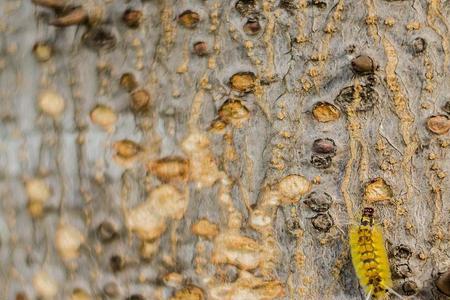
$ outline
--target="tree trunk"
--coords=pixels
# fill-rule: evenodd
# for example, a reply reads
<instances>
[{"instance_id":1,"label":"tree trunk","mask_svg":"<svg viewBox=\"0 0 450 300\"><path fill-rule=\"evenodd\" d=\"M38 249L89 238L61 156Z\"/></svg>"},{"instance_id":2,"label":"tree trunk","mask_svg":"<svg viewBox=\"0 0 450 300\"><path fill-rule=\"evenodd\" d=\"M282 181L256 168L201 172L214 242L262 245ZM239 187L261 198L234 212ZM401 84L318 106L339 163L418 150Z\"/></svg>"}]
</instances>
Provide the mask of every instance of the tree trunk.
<instances>
[{"instance_id":1,"label":"tree trunk","mask_svg":"<svg viewBox=\"0 0 450 300\"><path fill-rule=\"evenodd\" d=\"M1 55L0 59L1 133L0 161L1 167L0 258L2 299L366 299L351 263L348 227L359 224L363 207L374 207L374 222L381 225L388 254L394 289L400 295L414 295L413 299L446 299L449 288L441 274L450 270L448 158L450 119L449 34L449 1L338 0L134 1L5 0L0 3Z\"/></svg>"}]
</instances>

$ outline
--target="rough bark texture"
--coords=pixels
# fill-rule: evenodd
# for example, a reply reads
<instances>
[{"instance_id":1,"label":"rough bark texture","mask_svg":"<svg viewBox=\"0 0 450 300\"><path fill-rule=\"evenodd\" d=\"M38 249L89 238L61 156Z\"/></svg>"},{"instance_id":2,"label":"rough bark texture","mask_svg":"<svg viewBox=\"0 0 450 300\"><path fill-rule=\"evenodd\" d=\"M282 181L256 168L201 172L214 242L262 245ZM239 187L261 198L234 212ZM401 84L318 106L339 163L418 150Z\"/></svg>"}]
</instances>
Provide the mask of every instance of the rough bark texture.
<instances>
[{"instance_id":1,"label":"rough bark texture","mask_svg":"<svg viewBox=\"0 0 450 300\"><path fill-rule=\"evenodd\" d=\"M358 223L363 206L374 206L376 222L382 224L394 279L394 290L415 299L446 299L434 286L435 278L450 267L448 162L450 120L449 31L450 2L446 1L329 0L199 1L36 1L2 1L0 5L1 54L0 59L0 171L0 239L1 299L19 299L21 293L31 299L142 299L210 299L364 299L349 258L348 225ZM127 72L136 76L136 83L125 81ZM358 55L368 55L371 59L353 61ZM139 11L122 16L128 7Z\"/></svg>"}]
</instances>

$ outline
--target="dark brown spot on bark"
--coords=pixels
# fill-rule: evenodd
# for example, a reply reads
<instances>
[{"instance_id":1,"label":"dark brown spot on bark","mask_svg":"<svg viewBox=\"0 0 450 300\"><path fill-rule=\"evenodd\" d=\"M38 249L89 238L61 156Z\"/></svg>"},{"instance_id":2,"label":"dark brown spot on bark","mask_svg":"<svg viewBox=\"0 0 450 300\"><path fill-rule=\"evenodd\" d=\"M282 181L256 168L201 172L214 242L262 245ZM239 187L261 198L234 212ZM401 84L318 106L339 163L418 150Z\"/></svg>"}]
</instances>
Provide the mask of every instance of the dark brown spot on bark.
<instances>
[{"instance_id":1,"label":"dark brown spot on bark","mask_svg":"<svg viewBox=\"0 0 450 300\"><path fill-rule=\"evenodd\" d=\"M82 39L85 45L91 49L100 50L109 50L113 49L116 45L117 41L115 36L109 28L103 27L94 27L84 33Z\"/></svg>"},{"instance_id":2,"label":"dark brown spot on bark","mask_svg":"<svg viewBox=\"0 0 450 300\"><path fill-rule=\"evenodd\" d=\"M243 27L244 32L248 35L255 35L260 32L261 28L261 26L258 19L256 18L249 18Z\"/></svg>"},{"instance_id":3,"label":"dark brown spot on bark","mask_svg":"<svg viewBox=\"0 0 450 300\"><path fill-rule=\"evenodd\" d=\"M379 97L378 93L375 91L371 85L361 85L361 91L359 92L360 102L358 106L354 109L359 112L371 110L378 101ZM347 111L352 103L354 102L355 98L355 86L349 86L342 89L339 94L334 101L343 111Z\"/></svg>"},{"instance_id":4,"label":"dark brown spot on bark","mask_svg":"<svg viewBox=\"0 0 450 300\"><path fill-rule=\"evenodd\" d=\"M326 8L327 4L325 1L319 0L313 0L309 2L310 4L310 5L318 7L319 9L323 9Z\"/></svg>"},{"instance_id":5,"label":"dark brown spot on bark","mask_svg":"<svg viewBox=\"0 0 450 300\"><path fill-rule=\"evenodd\" d=\"M413 53L417 55L422 53L426 50L427 44L425 40L426 39L420 38L422 37L417 37L417 38L413 40L412 45Z\"/></svg>"},{"instance_id":6,"label":"dark brown spot on bark","mask_svg":"<svg viewBox=\"0 0 450 300\"><path fill-rule=\"evenodd\" d=\"M115 282L109 282L105 284L103 288L103 293L108 296L113 298L119 296L120 292L119 287Z\"/></svg>"},{"instance_id":7,"label":"dark brown spot on bark","mask_svg":"<svg viewBox=\"0 0 450 300\"><path fill-rule=\"evenodd\" d=\"M332 218L329 214L318 214L313 218L312 219L312 224L314 227L316 229L323 232L327 232L334 224L334 222Z\"/></svg>"},{"instance_id":8,"label":"dark brown spot on bark","mask_svg":"<svg viewBox=\"0 0 450 300\"><path fill-rule=\"evenodd\" d=\"M28 300L28 299L27 295L23 292L18 292L15 297L15 300Z\"/></svg>"},{"instance_id":9,"label":"dark brown spot on bark","mask_svg":"<svg viewBox=\"0 0 450 300\"><path fill-rule=\"evenodd\" d=\"M123 73L120 79L120 86L126 90L126 91L131 92L137 88L138 84L135 77L132 73Z\"/></svg>"},{"instance_id":10,"label":"dark brown spot on bark","mask_svg":"<svg viewBox=\"0 0 450 300\"><path fill-rule=\"evenodd\" d=\"M187 10L185 11L179 15L178 19L180 24L187 28L191 29L196 27L200 20L200 18L199 14L195 12L190 10Z\"/></svg>"},{"instance_id":11,"label":"dark brown spot on bark","mask_svg":"<svg viewBox=\"0 0 450 300\"><path fill-rule=\"evenodd\" d=\"M436 286L440 292L450 297L450 270L445 273L441 274L435 282Z\"/></svg>"},{"instance_id":12,"label":"dark brown spot on bark","mask_svg":"<svg viewBox=\"0 0 450 300\"><path fill-rule=\"evenodd\" d=\"M144 89L140 89L132 92L131 97L131 108L135 111L144 111L148 108L150 101L150 94Z\"/></svg>"},{"instance_id":13,"label":"dark brown spot on bark","mask_svg":"<svg viewBox=\"0 0 450 300\"><path fill-rule=\"evenodd\" d=\"M100 240L104 242L106 242L110 241L116 237L118 235L115 227L111 222L107 221L103 221L98 227L97 230L97 234Z\"/></svg>"},{"instance_id":14,"label":"dark brown spot on bark","mask_svg":"<svg viewBox=\"0 0 450 300\"><path fill-rule=\"evenodd\" d=\"M113 272L117 272L121 271L124 267L125 264L123 258L119 255L114 255L110 257L110 266Z\"/></svg>"},{"instance_id":15,"label":"dark brown spot on bark","mask_svg":"<svg viewBox=\"0 0 450 300\"><path fill-rule=\"evenodd\" d=\"M409 281L405 281L402 285L402 289L405 295L410 296L416 294L418 291L419 290L417 285L416 282L415 282L411 280L407 280Z\"/></svg>"},{"instance_id":16,"label":"dark brown spot on bark","mask_svg":"<svg viewBox=\"0 0 450 300\"><path fill-rule=\"evenodd\" d=\"M331 196L328 193L324 192L319 192L313 191L315 192L312 192L305 198L304 203L312 210L316 212L324 212L328 211L332 204L333 200Z\"/></svg>"},{"instance_id":17,"label":"dark brown spot on bark","mask_svg":"<svg viewBox=\"0 0 450 300\"><path fill-rule=\"evenodd\" d=\"M375 69L375 65L373 59L370 57L366 55L360 55L352 60L351 63L352 68L354 72L362 75L364 74L368 74L373 73Z\"/></svg>"},{"instance_id":18,"label":"dark brown spot on bark","mask_svg":"<svg viewBox=\"0 0 450 300\"><path fill-rule=\"evenodd\" d=\"M298 2L294 0L281 0L279 4L279 7L285 9L289 11L297 9L298 7L296 3Z\"/></svg>"},{"instance_id":19,"label":"dark brown spot on bark","mask_svg":"<svg viewBox=\"0 0 450 300\"><path fill-rule=\"evenodd\" d=\"M311 163L315 168L320 169L325 169L330 167L332 162L332 160L331 156L324 156L313 154L311 157Z\"/></svg>"},{"instance_id":20,"label":"dark brown spot on bark","mask_svg":"<svg viewBox=\"0 0 450 300\"><path fill-rule=\"evenodd\" d=\"M446 101L442 107L442 110L448 114L450 114L450 101Z\"/></svg>"},{"instance_id":21,"label":"dark brown spot on bark","mask_svg":"<svg viewBox=\"0 0 450 300\"><path fill-rule=\"evenodd\" d=\"M393 270L393 275L398 278L404 278L408 277L412 275L412 271L408 263L402 263L394 265Z\"/></svg>"},{"instance_id":22,"label":"dark brown spot on bark","mask_svg":"<svg viewBox=\"0 0 450 300\"><path fill-rule=\"evenodd\" d=\"M204 56L208 54L208 46L206 42L202 41L197 41L193 46L194 53L199 56Z\"/></svg>"},{"instance_id":23,"label":"dark brown spot on bark","mask_svg":"<svg viewBox=\"0 0 450 300\"><path fill-rule=\"evenodd\" d=\"M395 258L402 259L408 259L411 257L412 253L412 252L409 246L402 244L397 246L396 246L393 251L393 255Z\"/></svg>"},{"instance_id":24,"label":"dark brown spot on bark","mask_svg":"<svg viewBox=\"0 0 450 300\"><path fill-rule=\"evenodd\" d=\"M125 10L122 16L122 20L128 27L133 28L138 28L141 23L143 18L143 14L142 11L133 9L129 9Z\"/></svg>"},{"instance_id":25,"label":"dark brown spot on bark","mask_svg":"<svg viewBox=\"0 0 450 300\"><path fill-rule=\"evenodd\" d=\"M256 10L256 1L254 0L238 0L235 5L235 9L243 16L246 16L255 12Z\"/></svg>"},{"instance_id":26,"label":"dark brown spot on bark","mask_svg":"<svg viewBox=\"0 0 450 300\"><path fill-rule=\"evenodd\" d=\"M313 143L313 144L312 148L313 152L320 154L327 154L333 157L336 153L336 145L333 139L327 138L323 138L325 139L316 139Z\"/></svg>"},{"instance_id":27,"label":"dark brown spot on bark","mask_svg":"<svg viewBox=\"0 0 450 300\"><path fill-rule=\"evenodd\" d=\"M139 294L134 294L126 298L126 300L145 300L145 297Z\"/></svg>"}]
</instances>

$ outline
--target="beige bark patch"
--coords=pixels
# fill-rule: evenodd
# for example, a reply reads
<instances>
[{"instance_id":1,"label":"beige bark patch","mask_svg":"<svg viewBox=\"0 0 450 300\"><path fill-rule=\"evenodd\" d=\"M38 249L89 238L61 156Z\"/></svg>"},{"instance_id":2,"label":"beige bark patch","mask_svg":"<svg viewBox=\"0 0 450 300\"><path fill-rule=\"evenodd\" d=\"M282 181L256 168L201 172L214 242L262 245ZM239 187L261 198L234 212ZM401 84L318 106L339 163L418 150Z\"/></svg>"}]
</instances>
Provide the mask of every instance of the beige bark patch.
<instances>
[{"instance_id":1,"label":"beige bark patch","mask_svg":"<svg viewBox=\"0 0 450 300\"><path fill-rule=\"evenodd\" d=\"M160 215L157 211L154 211L154 204L149 202L145 202L130 211L127 217L127 227L138 236L141 240L151 240L156 238L160 236L166 229L165 218Z\"/></svg>"},{"instance_id":2,"label":"beige bark patch","mask_svg":"<svg viewBox=\"0 0 450 300\"><path fill-rule=\"evenodd\" d=\"M271 216L267 214L268 213L259 209L253 210L253 211L251 215L250 224L254 229L267 227L272 225L272 220Z\"/></svg>"},{"instance_id":3,"label":"beige bark patch","mask_svg":"<svg viewBox=\"0 0 450 300\"><path fill-rule=\"evenodd\" d=\"M29 200L36 201L45 202L50 198L51 194L50 188L49 187L45 180L38 178L33 178L31 179L26 181L25 184L26 193L28 197Z\"/></svg>"},{"instance_id":4,"label":"beige bark patch","mask_svg":"<svg viewBox=\"0 0 450 300\"><path fill-rule=\"evenodd\" d=\"M184 278L182 274L174 272L173 272L166 274L163 278L164 283L168 286L176 288L177 287L181 286L182 283Z\"/></svg>"},{"instance_id":5,"label":"beige bark patch","mask_svg":"<svg viewBox=\"0 0 450 300\"><path fill-rule=\"evenodd\" d=\"M87 292L81 289L78 288L73 291L70 299L73 300L91 300L92 298Z\"/></svg>"},{"instance_id":6,"label":"beige bark patch","mask_svg":"<svg viewBox=\"0 0 450 300\"><path fill-rule=\"evenodd\" d=\"M188 199L182 194L174 187L170 185L165 184L158 187L150 193L150 200L157 206L154 208L158 209L158 212L160 215L170 217L176 219L181 219L185 212L187 208L188 203Z\"/></svg>"},{"instance_id":7,"label":"beige bark patch","mask_svg":"<svg viewBox=\"0 0 450 300\"><path fill-rule=\"evenodd\" d=\"M65 101L61 95L56 92L52 90L43 90L39 95L38 100L38 104L41 111L50 116L55 118L60 116L63 112L65 107Z\"/></svg>"},{"instance_id":8,"label":"beige bark patch","mask_svg":"<svg viewBox=\"0 0 450 300\"><path fill-rule=\"evenodd\" d=\"M117 142L113 145L116 151L117 156L122 157L120 158L127 159L135 157L139 152L140 152L141 148L138 144L130 140L125 139Z\"/></svg>"},{"instance_id":9,"label":"beige bark patch","mask_svg":"<svg viewBox=\"0 0 450 300\"><path fill-rule=\"evenodd\" d=\"M115 152L113 156L113 160L118 164L124 167L131 167L134 163L139 157L142 152L142 147L136 142L126 139L115 142L113 145Z\"/></svg>"},{"instance_id":10,"label":"beige bark patch","mask_svg":"<svg viewBox=\"0 0 450 300\"><path fill-rule=\"evenodd\" d=\"M92 122L97 125L100 126L106 130L110 130L117 121L117 116L115 112L109 107L105 105L100 105L100 104L96 106L95 106L93 110L91 111L90 116Z\"/></svg>"},{"instance_id":11,"label":"beige bark patch","mask_svg":"<svg viewBox=\"0 0 450 300\"><path fill-rule=\"evenodd\" d=\"M144 202L129 211L126 218L128 228L138 236L141 240L148 241L159 237L166 229L166 222L168 218L181 219L185 212L188 204L188 199L175 188L173 186L164 184L158 187L150 193L149 198Z\"/></svg>"},{"instance_id":12,"label":"beige bark patch","mask_svg":"<svg viewBox=\"0 0 450 300\"><path fill-rule=\"evenodd\" d=\"M209 291L209 299L214 300L246 300L250 299L255 300L262 300L281 299L280 297L284 296L284 288L281 282L276 280L270 281L266 281L261 278L258 278L247 272L241 272L239 277L235 282L213 285Z\"/></svg>"},{"instance_id":13,"label":"beige bark patch","mask_svg":"<svg viewBox=\"0 0 450 300\"><path fill-rule=\"evenodd\" d=\"M340 112L338 108L332 104L327 102L319 102L314 105L312 112L314 117L317 121L325 123L337 120L340 116Z\"/></svg>"},{"instance_id":14,"label":"beige bark patch","mask_svg":"<svg viewBox=\"0 0 450 300\"><path fill-rule=\"evenodd\" d=\"M189 158L190 166L189 176L191 180L196 182L200 188L212 186L216 181L222 177L222 175L219 171L213 155L210 149L210 142L206 135L196 132L191 134L183 141L182 146L183 149Z\"/></svg>"},{"instance_id":15,"label":"beige bark patch","mask_svg":"<svg viewBox=\"0 0 450 300\"><path fill-rule=\"evenodd\" d=\"M250 72L241 72L233 75L230 79L230 84L232 89L242 92L253 92L255 89L256 85L255 80L256 82L256 77L254 73Z\"/></svg>"},{"instance_id":16,"label":"beige bark patch","mask_svg":"<svg viewBox=\"0 0 450 300\"><path fill-rule=\"evenodd\" d=\"M143 241L141 245L140 244L139 253L140 255L143 259L148 260L150 259L155 255L159 248L159 240L154 240L156 241Z\"/></svg>"},{"instance_id":17,"label":"beige bark patch","mask_svg":"<svg viewBox=\"0 0 450 300\"><path fill-rule=\"evenodd\" d=\"M216 224L212 223L206 219L201 219L192 226L192 230L193 234L208 238L209 239L214 238L219 232L218 226Z\"/></svg>"},{"instance_id":18,"label":"beige bark patch","mask_svg":"<svg viewBox=\"0 0 450 300\"><path fill-rule=\"evenodd\" d=\"M32 280L33 286L37 294L41 297L45 299L54 299L54 298L58 292L58 284L54 278L51 275L44 271L39 271L34 275Z\"/></svg>"},{"instance_id":19,"label":"beige bark patch","mask_svg":"<svg viewBox=\"0 0 450 300\"><path fill-rule=\"evenodd\" d=\"M246 106L242 102L241 100L235 99L228 99L220 108L218 112L219 116L225 123L229 123L237 127L241 127L243 123L249 119L250 113Z\"/></svg>"},{"instance_id":20,"label":"beige bark patch","mask_svg":"<svg viewBox=\"0 0 450 300\"><path fill-rule=\"evenodd\" d=\"M189 162L185 159L181 157L175 156L170 156L172 157L167 157L153 161L148 164L148 170L154 175L162 182L179 181L183 181L188 178L189 170Z\"/></svg>"},{"instance_id":21,"label":"beige bark patch","mask_svg":"<svg viewBox=\"0 0 450 300\"><path fill-rule=\"evenodd\" d=\"M45 42L37 42L33 47L33 52L37 60L41 62L45 62L49 60L52 56L53 52L53 49L51 45Z\"/></svg>"},{"instance_id":22,"label":"beige bark patch","mask_svg":"<svg viewBox=\"0 0 450 300\"><path fill-rule=\"evenodd\" d=\"M236 266L244 270L248 270L256 268L259 264L261 259L260 248L257 241L247 237L242 236L237 233L228 231L220 234L214 239L214 251L212 257L212 262L216 264L228 263Z\"/></svg>"},{"instance_id":23,"label":"beige bark patch","mask_svg":"<svg viewBox=\"0 0 450 300\"><path fill-rule=\"evenodd\" d=\"M364 191L364 199L369 202L374 202L386 200L390 200L392 198L393 194L391 187L387 184L383 178L378 177L373 180L366 185Z\"/></svg>"},{"instance_id":24,"label":"beige bark patch","mask_svg":"<svg viewBox=\"0 0 450 300\"><path fill-rule=\"evenodd\" d=\"M432 132L436 134L441 135L447 133L450 129L450 121L448 117L444 115L438 115L436 116L432 116L428 118L427 123L427 128Z\"/></svg>"},{"instance_id":25,"label":"beige bark patch","mask_svg":"<svg viewBox=\"0 0 450 300\"><path fill-rule=\"evenodd\" d=\"M311 182L303 176L299 175L288 175L279 182L277 186L282 196L288 199L283 199L283 201L294 202L299 201L302 196L306 194L311 190L312 186Z\"/></svg>"},{"instance_id":26,"label":"beige bark patch","mask_svg":"<svg viewBox=\"0 0 450 300\"><path fill-rule=\"evenodd\" d=\"M34 218L39 218L43 216L44 212L44 202L34 200L30 200L27 204L27 210L31 217Z\"/></svg>"},{"instance_id":27,"label":"beige bark patch","mask_svg":"<svg viewBox=\"0 0 450 300\"><path fill-rule=\"evenodd\" d=\"M203 290L198 287L191 285L188 286L176 292L174 296L169 299L171 300L204 300L205 298Z\"/></svg>"},{"instance_id":28,"label":"beige bark patch","mask_svg":"<svg viewBox=\"0 0 450 300\"><path fill-rule=\"evenodd\" d=\"M225 131L226 126L227 128L228 123L219 117L212 121L210 126L209 131L216 134L223 134Z\"/></svg>"},{"instance_id":29,"label":"beige bark patch","mask_svg":"<svg viewBox=\"0 0 450 300\"><path fill-rule=\"evenodd\" d=\"M84 236L77 228L72 225L63 222L58 225L55 237L55 246L58 252L62 259L67 260L74 259L79 256L79 251L80 247L85 240Z\"/></svg>"}]
</instances>

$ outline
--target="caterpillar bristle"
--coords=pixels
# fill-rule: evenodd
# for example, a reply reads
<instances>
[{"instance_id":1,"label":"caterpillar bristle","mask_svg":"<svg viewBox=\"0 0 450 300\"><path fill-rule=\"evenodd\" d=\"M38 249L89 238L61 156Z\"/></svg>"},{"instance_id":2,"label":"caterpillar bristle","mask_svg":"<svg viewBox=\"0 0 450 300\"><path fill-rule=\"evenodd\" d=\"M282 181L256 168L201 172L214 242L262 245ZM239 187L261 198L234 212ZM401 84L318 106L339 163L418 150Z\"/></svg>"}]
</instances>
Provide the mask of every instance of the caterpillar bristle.
<instances>
[{"instance_id":1,"label":"caterpillar bristle","mask_svg":"<svg viewBox=\"0 0 450 300\"><path fill-rule=\"evenodd\" d=\"M359 225L351 225L349 232L349 241L353 265L360 284L364 289L367 294L371 295L372 299L385 299L388 290L392 288L392 283L387 253L384 244L381 227L374 224L373 214L374 212L373 208L364 208L360 223Z\"/></svg>"}]
</instances>

